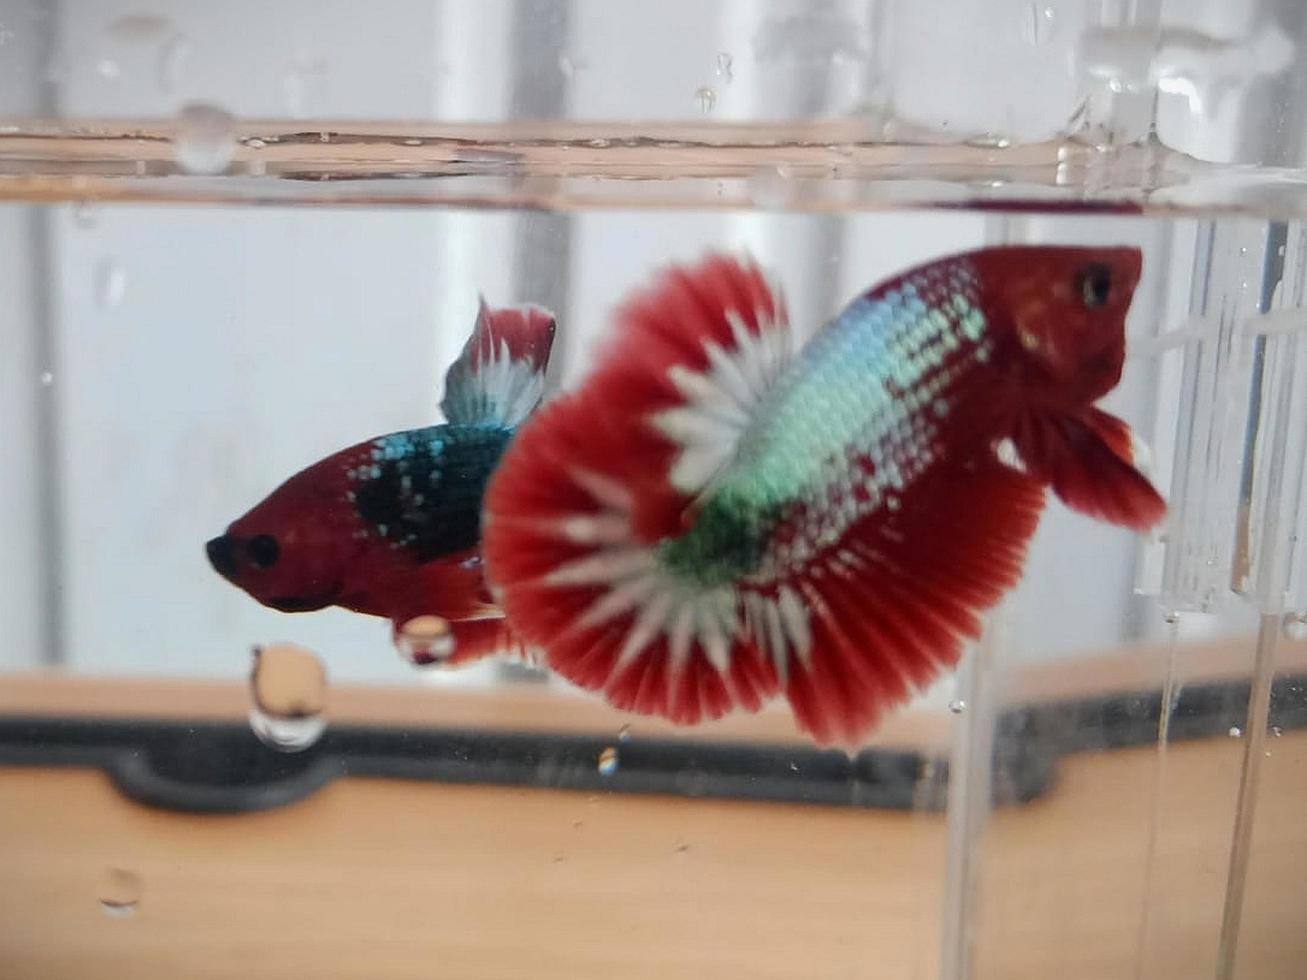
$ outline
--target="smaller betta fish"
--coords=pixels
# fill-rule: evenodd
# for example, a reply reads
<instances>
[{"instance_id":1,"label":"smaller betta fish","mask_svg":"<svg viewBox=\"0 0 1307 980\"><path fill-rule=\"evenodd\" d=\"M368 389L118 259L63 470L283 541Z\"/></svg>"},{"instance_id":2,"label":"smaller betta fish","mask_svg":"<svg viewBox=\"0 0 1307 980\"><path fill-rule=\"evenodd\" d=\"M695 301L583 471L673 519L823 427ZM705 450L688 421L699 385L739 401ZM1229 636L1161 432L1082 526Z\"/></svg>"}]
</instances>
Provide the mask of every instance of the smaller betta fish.
<instances>
[{"instance_id":1,"label":"smaller betta fish","mask_svg":"<svg viewBox=\"0 0 1307 980\"><path fill-rule=\"evenodd\" d=\"M1125 354L1124 322L1142 266L1138 248L992 247L942 259L905 272L859 297L797 351L782 300L753 264L719 256L668 271L618 312L613 343L581 387L544 407L511 444L487 491L484 550L491 585L518 633L541 648L548 666L619 707L690 724L785 695L801 727L819 741L856 745L885 712L934 680L981 631L979 615L1017 582L1049 486L1070 508L1128 528L1146 528L1164 517L1165 502L1134 465L1127 424L1094 405L1119 382Z\"/></svg>"},{"instance_id":2,"label":"smaller betta fish","mask_svg":"<svg viewBox=\"0 0 1307 980\"><path fill-rule=\"evenodd\" d=\"M462 662L501 650L522 651L486 588L479 548L482 499L486 482L516 430L540 402L556 324L551 313L534 306L492 310L482 301L472 336L448 372L442 407L447 423L377 437L335 453L291 477L205 547L214 570L264 605L285 612L303 612L335 606L390 619L396 632L416 616L437 616L447 621L453 648L441 661Z\"/></svg>"}]
</instances>

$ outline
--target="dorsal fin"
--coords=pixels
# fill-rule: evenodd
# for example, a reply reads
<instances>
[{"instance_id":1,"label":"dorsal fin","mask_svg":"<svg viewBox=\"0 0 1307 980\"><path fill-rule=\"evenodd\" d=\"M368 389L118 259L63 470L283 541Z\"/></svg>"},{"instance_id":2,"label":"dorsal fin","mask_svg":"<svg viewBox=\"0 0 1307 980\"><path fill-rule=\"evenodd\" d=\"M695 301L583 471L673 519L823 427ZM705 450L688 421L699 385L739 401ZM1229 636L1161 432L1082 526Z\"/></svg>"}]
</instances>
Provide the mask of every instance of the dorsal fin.
<instances>
[{"instance_id":1,"label":"dorsal fin","mask_svg":"<svg viewBox=\"0 0 1307 980\"><path fill-rule=\"evenodd\" d=\"M544 390L544 377L556 328L555 317L543 308L529 304L510 308L490 308L482 298L473 332L459 357L447 372L445 391L441 406L448 421L457 424L497 424L515 428L527 417L539 402Z\"/></svg>"}]
</instances>

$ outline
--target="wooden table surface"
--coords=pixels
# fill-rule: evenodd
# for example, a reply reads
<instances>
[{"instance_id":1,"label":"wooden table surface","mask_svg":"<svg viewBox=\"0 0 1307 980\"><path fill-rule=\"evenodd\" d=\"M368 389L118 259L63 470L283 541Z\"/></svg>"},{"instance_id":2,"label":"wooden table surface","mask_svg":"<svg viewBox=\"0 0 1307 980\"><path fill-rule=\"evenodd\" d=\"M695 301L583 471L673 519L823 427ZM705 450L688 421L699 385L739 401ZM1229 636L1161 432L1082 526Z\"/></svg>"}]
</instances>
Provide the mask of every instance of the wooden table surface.
<instances>
[{"instance_id":1,"label":"wooden table surface","mask_svg":"<svg viewBox=\"0 0 1307 980\"><path fill-rule=\"evenodd\" d=\"M123 799L95 770L0 768L0 980L197 978L553 980L688 978L933 980L938 974L946 821L937 814L357 779L340 780L302 803L271 812L203 817L151 810ZM1077 754L1061 759L1056 788L1035 803L996 810L981 855L978 977L1020 980L1133 980L1136 957L1150 980L1212 977L1243 742L1223 737L1171 745L1161 780L1155 747ZM1302 980L1307 965L1307 730L1272 739L1264 767L1237 975L1248 980ZM240 685L33 676L0 681L0 710L224 716L245 710ZM517 727L612 728L615 715L598 705L531 689L491 694L333 689L332 716L413 722L441 704L445 723L500 724L509 710ZM97 901L114 867L139 875L142 893L134 915L109 917ZM882 734L887 742L940 739L949 719L908 713ZM782 713L727 722L712 733L721 737L782 737L792 730ZM1109 677L1134 687L1134 668L1101 664L1062 685ZM1242 660L1198 652L1196 672L1221 673ZM1050 684L1034 675L1015 686L1044 691ZM1149 825L1155 813L1160 833L1151 851Z\"/></svg>"}]
</instances>

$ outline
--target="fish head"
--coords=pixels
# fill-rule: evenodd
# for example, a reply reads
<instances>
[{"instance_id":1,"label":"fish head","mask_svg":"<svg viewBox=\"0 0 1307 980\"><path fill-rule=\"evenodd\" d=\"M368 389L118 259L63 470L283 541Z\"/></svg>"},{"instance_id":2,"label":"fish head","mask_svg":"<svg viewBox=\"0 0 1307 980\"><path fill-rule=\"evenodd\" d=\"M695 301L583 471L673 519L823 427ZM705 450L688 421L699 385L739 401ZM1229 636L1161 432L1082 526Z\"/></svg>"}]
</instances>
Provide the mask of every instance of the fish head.
<instances>
[{"instance_id":1,"label":"fish head","mask_svg":"<svg viewBox=\"0 0 1307 980\"><path fill-rule=\"evenodd\" d=\"M993 322L1013 331L1026 386L1078 403L1090 403L1110 391L1120 380L1125 354L1125 320L1142 268L1141 250L1131 246L1090 247L1022 246L989 250L977 257L985 306Z\"/></svg>"},{"instance_id":2,"label":"fish head","mask_svg":"<svg viewBox=\"0 0 1307 980\"><path fill-rule=\"evenodd\" d=\"M211 565L218 573L263 605L285 612L313 611L335 604L345 587L345 572L353 559L355 541L349 521L352 510L346 501L344 483L335 477L334 469L318 464L290 478L251 510L230 524L225 533L207 542L206 551Z\"/></svg>"}]
</instances>

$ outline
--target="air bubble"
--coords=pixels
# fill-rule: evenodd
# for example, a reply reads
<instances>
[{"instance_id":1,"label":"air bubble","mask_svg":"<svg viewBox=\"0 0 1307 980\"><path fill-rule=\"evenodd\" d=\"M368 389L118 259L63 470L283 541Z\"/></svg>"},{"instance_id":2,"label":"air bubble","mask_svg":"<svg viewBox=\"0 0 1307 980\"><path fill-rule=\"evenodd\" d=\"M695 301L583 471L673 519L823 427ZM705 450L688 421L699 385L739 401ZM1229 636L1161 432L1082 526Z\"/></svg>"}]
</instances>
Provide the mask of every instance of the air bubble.
<instances>
[{"instance_id":1,"label":"air bubble","mask_svg":"<svg viewBox=\"0 0 1307 980\"><path fill-rule=\"evenodd\" d=\"M326 670L318 656L306 649L288 643L254 648L250 677L251 705L249 720L253 733L266 745L281 752L300 752L315 744L326 729L325 705L327 686Z\"/></svg>"},{"instance_id":2,"label":"air bubble","mask_svg":"<svg viewBox=\"0 0 1307 980\"><path fill-rule=\"evenodd\" d=\"M1271 726L1269 730L1271 735L1277 738L1283 736L1283 729L1279 726Z\"/></svg>"},{"instance_id":3,"label":"air bubble","mask_svg":"<svg viewBox=\"0 0 1307 980\"><path fill-rule=\"evenodd\" d=\"M137 911L143 895L143 884L139 875L126 869L110 868L101 883L98 899L100 906L106 914L114 917L123 918L131 916Z\"/></svg>"},{"instance_id":4,"label":"air bubble","mask_svg":"<svg viewBox=\"0 0 1307 980\"><path fill-rule=\"evenodd\" d=\"M704 115L709 114L713 111L716 100L716 93L711 87L703 86L698 89L695 94L700 110Z\"/></svg>"},{"instance_id":5,"label":"air bubble","mask_svg":"<svg viewBox=\"0 0 1307 980\"><path fill-rule=\"evenodd\" d=\"M192 174L217 174L223 172L231 162L236 150L235 118L220 107L205 103L189 103L181 109L178 117L173 147L175 159L181 168Z\"/></svg>"},{"instance_id":6,"label":"air bubble","mask_svg":"<svg viewBox=\"0 0 1307 980\"><path fill-rule=\"evenodd\" d=\"M722 78L725 83L729 84L733 79L733 59L731 54L727 52L718 52L716 60L716 67L715 72L718 78Z\"/></svg>"},{"instance_id":7,"label":"air bubble","mask_svg":"<svg viewBox=\"0 0 1307 980\"><path fill-rule=\"evenodd\" d=\"M618 733L618 738L619 742L625 742L630 740L630 724L624 724L620 726Z\"/></svg>"},{"instance_id":8,"label":"air bubble","mask_svg":"<svg viewBox=\"0 0 1307 980\"><path fill-rule=\"evenodd\" d=\"M1232 738L1239 738L1243 735L1242 729L1238 726L1231 726L1228 731L1228 736Z\"/></svg>"},{"instance_id":9,"label":"air bubble","mask_svg":"<svg viewBox=\"0 0 1307 980\"><path fill-rule=\"evenodd\" d=\"M104 258L97 265L95 275L95 289L97 302L101 308L108 309L118 306L124 297L127 285L127 276L121 265L114 258Z\"/></svg>"},{"instance_id":10,"label":"air bubble","mask_svg":"<svg viewBox=\"0 0 1307 980\"><path fill-rule=\"evenodd\" d=\"M966 704L965 700L959 699L953 699L948 704L948 710L954 714L960 714L964 712L966 708Z\"/></svg>"},{"instance_id":11,"label":"air bubble","mask_svg":"<svg viewBox=\"0 0 1307 980\"><path fill-rule=\"evenodd\" d=\"M617 772L619 765L619 754L617 748L613 746L609 746L604 748L599 754L597 768L600 775L605 777L610 776Z\"/></svg>"},{"instance_id":12,"label":"air bubble","mask_svg":"<svg viewBox=\"0 0 1307 980\"><path fill-rule=\"evenodd\" d=\"M411 664L418 667L428 667L444 663L456 650L456 640L449 622L444 618L433 615L423 615L411 619L402 624L395 636L395 645L400 654Z\"/></svg>"},{"instance_id":13,"label":"air bubble","mask_svg":"<svg viewBox=\"0 0 1307 980\"><path fill-rule=\"evenodd\" d=\"M46 370L39 375L39 381L42 386L47 387L51 386L54 381L54 376L53 372Z\"/></svg>"},{"instance_id":14,"label":"air bubble","mask_svg":"<svg viewBox=\"0 0 1307 980\"><path fill-rule=\"evenodd\" d=\"M1295 612L1284 615L1282 622L1282 633L1286 639L1297 642L1307 640L1307 613Z\"/></svg>"}]
</instances>

